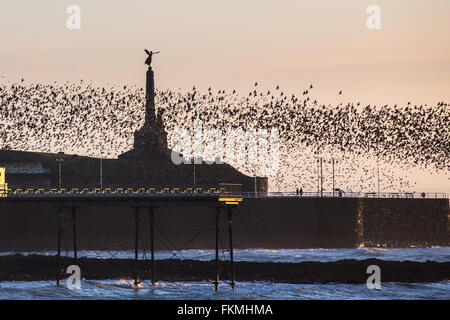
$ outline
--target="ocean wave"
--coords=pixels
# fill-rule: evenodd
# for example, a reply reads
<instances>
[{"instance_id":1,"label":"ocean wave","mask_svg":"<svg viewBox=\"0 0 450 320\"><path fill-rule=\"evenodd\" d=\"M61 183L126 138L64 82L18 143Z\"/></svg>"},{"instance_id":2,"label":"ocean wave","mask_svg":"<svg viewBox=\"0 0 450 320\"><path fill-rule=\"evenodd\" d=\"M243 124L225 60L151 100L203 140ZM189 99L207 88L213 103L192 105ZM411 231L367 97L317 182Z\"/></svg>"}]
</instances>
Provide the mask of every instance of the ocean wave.
<instances>
[{"instance_id":1,"label":"ocean wave","mask_svg":"<svg viewBox=\"0 0 450 320\"><path fill-rule=\"evenodd\" d=\"M450 261L450 247L435 247L431 248L367 248L345 249L234 249L234 261L265 262L291 262L295 263L308 261L329 262L337 261L345 259L357 259L355 260L376 259L390 261L404 261L423 262L427 261L446 262ZM215 257L215 250L184 250L180 251L156 251L155 258L159 260L168 259L189 259L203 261L213 260ZM78 251L78 257L98 258L100 259L105 258L134 259L134 251L92 251ZM25 255L35 254L46 255L56 255L55 251L49 251L45 252L1 252L0 255L9 255L19 253ZM228 250L221 250L220 255L220 259L224 260L228 259ZM141 253L141 258L148 258L148 254ZM69 257L72 252L68 252Z\"/></svg>"},{"instance_id":2,"label":"ocean wave","mask_svg":"<svg viewBox=\"0 0 450 320\"><path fill-rule=\"evenodd\" d=\"M218 293L214 291L214 284L206 282L159 282L155 285L145 281L137 290L130 280L124 279L120 280L102 280L90 281L82 280L80 290L70 290L66 288L64 281L60 287L51 282L44 281L24 282L0 282L0 299L118 299L138 299L142 300L149 299L153 300L166 299L186 299L190 300L203 299L236 299L240 300L249 299L256 299L260 300L269 299L279 300L316 299L327 300L342 299L346 300L357 299L406 299L450 299L450 282L428 283L397 283L393 282L381 283L381 290L369 290L365 284L293 284L262 282L237 282L235 290L225 283L221 283Z\"/></svg>"}]
</instances>

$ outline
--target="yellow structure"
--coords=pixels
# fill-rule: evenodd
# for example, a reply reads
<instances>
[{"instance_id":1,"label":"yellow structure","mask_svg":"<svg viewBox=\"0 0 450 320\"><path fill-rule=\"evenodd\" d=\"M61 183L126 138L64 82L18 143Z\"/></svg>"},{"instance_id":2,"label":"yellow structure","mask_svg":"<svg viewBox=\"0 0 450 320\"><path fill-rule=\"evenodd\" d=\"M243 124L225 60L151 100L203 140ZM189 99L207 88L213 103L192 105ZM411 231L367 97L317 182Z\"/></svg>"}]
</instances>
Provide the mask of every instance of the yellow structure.
<instances>
[{"instance_id":1,"label":"yellow structure","mask_svg":"<svg viewBox=\"0 0 450 320\"><path fill-rule=\"evenodd\" d=\"M237 205L243 200L242 193L242 184L229 184L221 183L220 186L219 201L221 202L225 202L226 205Z\"/></svg>"},{"instance_id":2,"label":"yellow structure","mask_svg":"<svg viewBox=\"0 0 450 320\"><path fill-rule=\"evenodd\" d=\"M6 168L2 167L0 167L0 197L6 197L7 195L7 191L6 174Z\"/></svg>"}]
</instances>

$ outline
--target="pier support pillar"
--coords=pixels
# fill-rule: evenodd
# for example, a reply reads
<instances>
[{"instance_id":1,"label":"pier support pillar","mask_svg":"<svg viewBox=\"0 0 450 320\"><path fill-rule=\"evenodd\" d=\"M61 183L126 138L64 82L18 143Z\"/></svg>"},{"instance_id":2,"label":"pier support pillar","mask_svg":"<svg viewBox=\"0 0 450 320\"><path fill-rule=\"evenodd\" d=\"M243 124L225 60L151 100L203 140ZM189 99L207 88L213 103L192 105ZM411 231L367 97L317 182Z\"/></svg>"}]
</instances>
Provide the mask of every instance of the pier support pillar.
<instances>
[{"instance_id":1,"label":"pier support pillar","mask_svg":"<svg viewBox=\"0 0 450 320\"><path fill-rule=\"evenodd\" d=\"M60 285L61 271L61 236L62 216L62 209L63 208L60 207L56 208L57 218L57 269L56 282L58 286Z\"/></svg>"},{"instance_id":2,"label":"pier support pillar","mask_svg":"<svg viewBox=\"0 0 450 320\"><path fill-rule=\"evenodd\" d=\"M134 245L135 249L135 265L136 265L134 286L136 286L140 283L139 278L139 255L138 257L139 252L139 248L138 244L139 238L139 221L140 223L139 210L142 209L147 210L149 215L150 225L150 235L151 257L151 278L152 284L156 283L155 259L154 240L154 229L155 219L154 215L158 207L159 206L153 205L144 205L140 206L134 206L130 207L134 210L135 220L135 241Z\"/></svg>"},{"instance_id":3,"label":"pier support pillar","mask_svg":"<svg viewBox=\"0 0 450 320\"><path fill-rule=\"evenodd\" d=\"M156 282L155 261L154 242L154 214L157 208L157 206L152 206L148 208L148 209L150 224L150 236L151 244L150 242L151 248L151 278L152 284L155 284Z\"/></svg>"},{"instance_id":4,"label":"pier support pillar","mask_svg":"<svg viewBox=\"0 0 450 320\"><path fill-rule=\"evenodd\" d=\"M72 206L65 206L61 204L55 207L57 216L57 269L58 267L56 281L58 286L60 284L62 267L61 260L61 247L62 227L63 211L66 210L70 212L72 217L73 242L73 247L74 259L77 260L77 227L76 220L77 210L80 207Z\"/></svg>"},{"instance_id":5,"label":"pier support pillar","mask_svg":"<svg viewBox=\"0 0 450 320\"><path fill-rule=\"evenodd\" d=\"M135 279L134 284L136 287L139 283L139 275L138 256L138 239L139 219L139 209L137 206L135 209L135 267L136 265L135 274Z\"/></svg>"},{"instance_id":6,"label":"pier support pillar","mask_svg":"<svg viewBox=\"0 0 450 320\"><path fill-rule=\"evenodd\" d=\"M231 206L227 206L228 221L229 235L229 245L230 255L230 259L231 285L232 289L236 288L235 287L235 280L234 269L233 250L233 246L232 227L232 213L233 207Z\"/></svg>"},{"instance_id":7,"label":"pier support pillar","mask_svg":"<svg viewBox=\"0 0 450 320\"><path fill-rule=\"evenodd\" d=\"M219 225L220 211L220 207L217 207L216 210L215 231L215 258L216 272L215 287L215 291L218 291L219 279L220 271L219 266Z\"/></svg>"},{"instance_id":8,"label":"pier support pillar","mask_svg":"<svg viewBox=\"0 0 450 320\"><path fill-rule=\"evenodd\" d=\"M72 207L71 209L72 219L73 237L73 247L74 259L77 260L77 220L77 209L76 207Z\"/></svg>"}]
</instances>

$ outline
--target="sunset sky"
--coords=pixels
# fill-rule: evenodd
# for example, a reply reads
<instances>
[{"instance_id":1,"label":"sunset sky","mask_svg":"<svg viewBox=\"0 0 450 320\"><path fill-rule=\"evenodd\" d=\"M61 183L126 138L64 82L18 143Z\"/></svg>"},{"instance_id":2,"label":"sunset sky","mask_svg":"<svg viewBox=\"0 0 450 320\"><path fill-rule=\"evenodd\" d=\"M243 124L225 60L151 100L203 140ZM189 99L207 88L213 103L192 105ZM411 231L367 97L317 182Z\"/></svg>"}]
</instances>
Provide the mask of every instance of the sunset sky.
<instances>
[{"instance_id":1,"label":"sunset sky","mask_svg":"<svg viewBox=\"0 0 450 320\"><path fill-rule=\"evenodd\" d=\"M309 1L291 0L235 0L219 1L203 0L181 1L57 0L0 0L0 82L15 81L39 82L92 80L94 84L133 84L144 87L145 57L144 48L162 52L153 58L153 66L156 76L156 87L160 89L190 90L194 85L202 91L210 87L217 89L236 90L246 96L256 80L264 90L280 85L283 92L300 94L311 84L315 85L310 97L320 103L331 104L361 101L361 105L372 104L423 104L434 105L441 100L450 103L450 0L346 0L342 1L324 0ZM426 190L450 191L450 182L444 173L438 179L427 175L422 181ZM369 15L365 12L371 4L381 8L381 30L369 30L365 24ZM69 30L66 25L69 15L66 11L69 5L78 5L81 10L81 30Z\"/></svg>"},{"instance_id":2,"label":"sunset sky","mask_svg":"<svg viewBox=\"0 0 450 320\"><path fill-rule=\"evenodd\" d=\"M302 1L235 0L221 1L200 0L188 1L149 1L89 0L61 1L1 0L0 8L0 80L59 81L86 79L97 83L144 84L144 48L161 51L153 63L156 74L156 86L161 89L188 90L195 84L198 88L236 89L244 94L258 81L262 87L272 88L278 84L284 91L300 93L311 83L316 87L312 96L324 103L358 101L369 104L404 104L410 101L419 104L434 104L438 101L450 101L450 1L446 0L388 0ZM71 30L66 27L67 6L77 4L81 10L81 30ZM378 5L381 9L381 30L369 30L366 25L367 15L366 10L369 5ZM343 90L343 95L337 96L338 90Z\"/></svg>"}]
</instances>

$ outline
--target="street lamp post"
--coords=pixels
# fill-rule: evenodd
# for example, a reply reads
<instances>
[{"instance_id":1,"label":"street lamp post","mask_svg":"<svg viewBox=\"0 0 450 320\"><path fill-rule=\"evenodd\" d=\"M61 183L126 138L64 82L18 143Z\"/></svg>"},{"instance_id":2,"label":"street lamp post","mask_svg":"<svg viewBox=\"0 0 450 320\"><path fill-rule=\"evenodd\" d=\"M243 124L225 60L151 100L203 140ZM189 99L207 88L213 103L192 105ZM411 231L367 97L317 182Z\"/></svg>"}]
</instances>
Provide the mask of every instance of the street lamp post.
<instances>
[{"instance_id":1,"label":"street lamp post","mask_svg":"<svg viewBox=\"0 0 450 320\"><path fill-rule=\"evenodd\" d=\"M323 197L323 164L322 166L323 162L323 158L321 156L320 161L320 178L321 176L320 183L320 196Z\"/></svg>"},{"instance_id":2,"label":"street lamp post","mask_svg":"<svg viewBox=\"0 0 450 320\"><path fill-rule=\"evenodd\" d=\"M255 164L254 171L254 187L255 197L257 197L257 177L256 170L256 166Z\"/></svg>"},{"instance_id":3,"label":"street lamp post","mask_svg":"<svg viewBox=\"0 0 450 320\"><path fill-rule=\"evenodd\" d=\"M103 189L102 172L103 171L102 168L102 158L100 158L100 188Z\"/></svg>"},{"instance_id":4,"label":"street lamp post","mask_svg":"<svg viewBox=\"0 0 450 320\"><path fill-rule=\"evenodd\" d=\"M318 169L318 195L323 196L323 168L322 164L323 162L323 158L321 157L320 156L317 160L318 166L317 171Z\"/></svg>"},{"instance_id":5,"label":"street lamp post","mask_svg":"<svg viewBox=\"0 0 450 320\"><path fill-rule=\"evenodd\" d=\"M380 198L380 172L379 161L379 157L377 154L377 184L378 198Z\"/></svg>"},{"instance_id":6,"label":"street lamp post","mask_svg":"<svg viewBox=\"0 0 450 320\"><path fill-rule=\"evenodd\" d=\"M62 162L64 162L64 159L62 158L63 152L58 152L59 156L56 160L56 161L58 164L59 180L59 189L61 189L62 185L62 178L61 174L62 168Z\"/></svg>"},{"instance_id":7,"label":"street lamp post","mask_svg":"<svg viewBox=\"0 0 450 320\"><path fill-rule=\"evenodd\" d=\"M320 192L320 170L319 159L316 160L317 164L317 184L318 190L317 188L318 194L319 196Z\"/></svg>"},{"instance_id":8,"label":"street lamp post","mask_svg":"<svg viewBox=\"0 0 450 320\"><path fill-rule=\"evenodd\" d=\"M339 162L337 159L336 161L334 157L331 158L332 170L332 181L333 195L334 198L335 194L335 188L336 190L335 185L335 164L339 163Z\"/></svg>"},{"instance_id":9,"label":"street lamp post","mask_svg":"<svg viewBox=\"0 0 450 320\"><path fill-rule=\"evenodd\" d=\"M332 181L333 197L335 197L335 169L334 171L335 160L336 159L332 158L332 174L333 176Z\"/></svg>"},{"instance_id":10,"label":"street lamp post","mask_svg":"<svg viewBox=\"0 0 450 320\"><path fill-rule=\"evenodd\" d=\"M193 156L193 177L194 191L196 188L196 172L195 161L195 159L196 161L195 156Z\"/></svg>"}]
</instances>

